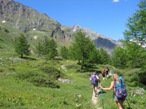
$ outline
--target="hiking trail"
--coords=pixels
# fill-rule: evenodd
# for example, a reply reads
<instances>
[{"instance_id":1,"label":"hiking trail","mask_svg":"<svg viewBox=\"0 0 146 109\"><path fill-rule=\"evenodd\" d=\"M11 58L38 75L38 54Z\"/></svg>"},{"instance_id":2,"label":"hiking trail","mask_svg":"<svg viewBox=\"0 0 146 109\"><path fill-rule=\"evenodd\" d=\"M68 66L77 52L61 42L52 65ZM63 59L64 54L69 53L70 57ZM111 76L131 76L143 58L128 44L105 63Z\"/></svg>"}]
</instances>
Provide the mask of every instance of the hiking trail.
<instances>
[{"instance_id":1,"label":"hiking trail","mask_svg":"<svg viewBox=\"0 0 146 109\"><path fill-rule=\"evenodd\" d=\"M92 100L91 98L92 102L92 105L93 103L96 107L96 109L102 109L102 107L99 107L98 104L98 97L100 96L95 97L94 90L92 94ZM98 88L97 92L101 91L99 90Z\"/></svg>"}]
</instances>

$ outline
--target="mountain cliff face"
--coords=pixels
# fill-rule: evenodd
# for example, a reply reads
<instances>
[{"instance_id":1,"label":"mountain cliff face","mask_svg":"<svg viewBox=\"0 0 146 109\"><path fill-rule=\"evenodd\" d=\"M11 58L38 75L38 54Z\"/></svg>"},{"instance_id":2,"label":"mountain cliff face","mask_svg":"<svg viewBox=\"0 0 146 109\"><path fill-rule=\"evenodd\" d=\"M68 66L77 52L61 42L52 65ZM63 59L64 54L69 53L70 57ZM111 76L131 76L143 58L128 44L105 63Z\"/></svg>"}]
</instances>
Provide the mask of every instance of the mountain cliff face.
<instances>
[{"instance_id":1,"label":"mountain cliff face","mask_svg":"<svg viewBox=\"0 0 146 109\"><path fill-rule=\"evenodd\" d=\"M14 28L26 33L31 33L28 35L33 37L35 36L39 37L36 35L34 35L35 34L39 32L40 33L44 32L42 33L44 34L39 34L41 38L41 36L46 36L51 37L55 39L59 42L63 44L68 46L71 41L72 43L73 36L77 31L81 29L82 31L86 33L87 36L91 38L94 42L98 49L99 48L101 47L107 50L110 53L113 48L118 45L120 44L113 40L108 38L101 34L93 31L89 29L81 27L82 26L76 25L75 25L71 27L63 26L58 22L47 16L46 14L40 13L37 11L29 7L23 5L12 0L0 0L0 18L2 23L7 23ZM33 34L33 35L32 35L31 34L33 30Z\"/></svg>"},{"instance_id":2,"label":"mountain cliff face","mask_svg":"<svg viewBox=\"0 0 146 109\"><path fill-rule=\"evenodd\" d=\"M55 28L59 26L61 26L58 22L48 17L47 15L40 13L33 9L16 2L15 2L12 0L0 0L0 19L1 19L6 22L10 22L10 23L13 27L23 31L24 32L26 32L34 28L40 30L47 29L45 28L53 30Z\"/></svg>"},{"instance_id":3,"label":"mountain cliff face","mask_svg":"<svg viewBox=\"0 0 146 109\"><path fill-rule=\"evenodd\" d=\"M121 43L119 42L106 37L106 36L103 35L99 33L93 31L87 28L84 28L78 25L74 25L71 29L72 32L78 32L76 31L81 30L86 33L86 36L91 37L89 38L93 41L97 48L103 48L108 51L109 54L111 54L113 48L117 46L121 46Z\"/></svg>"}]
</instances>

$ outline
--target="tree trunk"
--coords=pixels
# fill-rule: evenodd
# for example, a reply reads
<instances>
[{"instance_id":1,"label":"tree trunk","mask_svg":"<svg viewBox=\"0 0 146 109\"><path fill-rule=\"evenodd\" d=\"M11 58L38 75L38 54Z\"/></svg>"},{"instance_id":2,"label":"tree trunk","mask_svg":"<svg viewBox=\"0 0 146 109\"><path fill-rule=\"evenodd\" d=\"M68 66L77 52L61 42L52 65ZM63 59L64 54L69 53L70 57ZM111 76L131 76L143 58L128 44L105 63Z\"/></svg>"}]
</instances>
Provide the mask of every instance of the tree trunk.
<instances>
[{"instance_id":1,"label":"tree trunk","mask_svg":"<svg viewBox=\"0 0 146 109\"><path fill-rule=\"evenodd\" d=\"M21 54L20 58L23 58L23 54Z\"/></svg>"},{"instance_id":2,"label":"tree trunk","mask_svg":"<svg viewBox=\"0 0 146 109\"><path fill-rule=\"evenodd\" d=\"M82 56L82 58L81 69L83 72L84 64L84 56Z\"/></svg>"}]
</instances>

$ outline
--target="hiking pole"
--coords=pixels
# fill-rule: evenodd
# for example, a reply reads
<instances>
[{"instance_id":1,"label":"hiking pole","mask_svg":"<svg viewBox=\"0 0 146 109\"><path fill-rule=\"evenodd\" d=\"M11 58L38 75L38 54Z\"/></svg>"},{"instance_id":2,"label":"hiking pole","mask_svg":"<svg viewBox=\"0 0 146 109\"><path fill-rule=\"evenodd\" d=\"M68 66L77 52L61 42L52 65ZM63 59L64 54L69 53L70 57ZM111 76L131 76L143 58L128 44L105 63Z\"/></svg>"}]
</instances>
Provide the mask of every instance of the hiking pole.
<instances>
[{"instance_id":1,"label":"hiking pole","mask_svg":"<svg viewBox=\"0 0 146 109\"><path fill-rule=\"evenodd\" d=\"M102 88L101 91L102 101L103 109L104 109L104 93Z\"/></svg>"}]
</instances>

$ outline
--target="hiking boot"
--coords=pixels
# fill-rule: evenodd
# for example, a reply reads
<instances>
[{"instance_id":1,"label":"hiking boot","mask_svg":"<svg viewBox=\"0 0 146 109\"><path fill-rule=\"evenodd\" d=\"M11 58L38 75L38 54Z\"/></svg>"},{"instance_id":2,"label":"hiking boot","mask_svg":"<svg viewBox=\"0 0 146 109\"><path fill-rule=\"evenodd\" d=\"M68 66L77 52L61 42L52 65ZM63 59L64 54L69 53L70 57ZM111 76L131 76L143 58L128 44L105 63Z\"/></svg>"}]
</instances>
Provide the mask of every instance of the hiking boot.
<instances>
[{"instance_id":1,"label":"hiking boot","mask_svg":"<svg viewBox=\"0 0 146 109\"><path fill-rule=\"evenodd\" d=\"M96 98L99 94L97 91L95 94L95 96Z\"/></svg>"},{"instance_id":2,"label":"hiking boot","mask_svg":"<svg viewBox=\"0 0 146 109\"><path fill-rule=\"evenodd\" d=\"M95 97L97 97L97 94L95 94Z\"/></svg>"}]
</instances>

